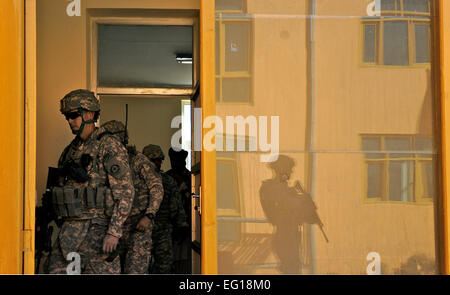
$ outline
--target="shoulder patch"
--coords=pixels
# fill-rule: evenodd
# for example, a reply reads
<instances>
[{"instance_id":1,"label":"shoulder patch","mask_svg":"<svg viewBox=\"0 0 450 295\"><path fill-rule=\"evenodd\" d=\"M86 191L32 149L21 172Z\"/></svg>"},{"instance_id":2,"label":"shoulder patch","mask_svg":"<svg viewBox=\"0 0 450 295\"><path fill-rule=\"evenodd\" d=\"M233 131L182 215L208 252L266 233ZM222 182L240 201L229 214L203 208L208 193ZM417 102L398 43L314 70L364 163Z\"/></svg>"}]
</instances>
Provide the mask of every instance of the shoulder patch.
<instances>
[{"instance_id":1,"label":"shoulder patch","mask_svg":"<svg viewBox=\"0 0 450 295\"><path fill-rule=\"evenodd\" d=\"M109 174L115 178L120 179L118 178L122 178L125 175L126 171L126 169L122 163L114 158L111 158L105 162L105 168L108 173Z\"/></svg>"}]
</instances>

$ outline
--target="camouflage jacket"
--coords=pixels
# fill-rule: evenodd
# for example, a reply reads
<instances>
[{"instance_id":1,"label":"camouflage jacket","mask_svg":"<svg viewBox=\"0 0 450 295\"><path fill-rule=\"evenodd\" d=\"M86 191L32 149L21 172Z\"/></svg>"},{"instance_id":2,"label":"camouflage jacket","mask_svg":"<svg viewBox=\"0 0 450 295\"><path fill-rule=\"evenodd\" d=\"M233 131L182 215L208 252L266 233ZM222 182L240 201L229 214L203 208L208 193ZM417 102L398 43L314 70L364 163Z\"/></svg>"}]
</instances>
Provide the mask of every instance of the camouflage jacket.
<instances>
[{"instance_id":1,"label":"camouflage jacket","mask_svg":"<svg viewBox=\"0 0 450 295\"><path fill-rule=\"evenodd\" d=\"M190 223L191 214L190 216L191 199L191 173L188 169L184 168L184 169L181 173L177 172L172 169L165 173L170 176L176 181L181 197L181 203L187 215L186 216L188 220L189 224Z\"/></svg>"},{"instance_id":2,"label":"camouflage jacket","mask_svg":"<svg viewBox=\"0 0 450 295\"><path fill-rule=\"evenodd\" d=\"M181 195L177 184L173 178L165 173L161 173L163 183L164 191L164 197L159 210L156 215L155 223L159 228L174 227L187 227L186 214L184 209L182 205Z\"/></svg>"},{"instance_id":3,"label":"camouflage jacket","mask_svg":"<svg viewBox=\"0 0 450 295\"><path fill-rule=\"evenodd\" d=\"M104 209L84 209L82 215L79 219L91 219L95 218L104 219L109 219L107 234L120 238L122 235L122 225L127 218L131 210L135 192L132 182L130 167L128 162L127 149L115 137L104 133L103 128L97 128L84 142L77 136L64 150L58 162L58 168L62 171L67 163L73 162L83 167L87 173L88 177L86 181L75 180L71 177L63 176L59 176L59 185L63 187L71 187L75 188L90 187L97 189L102 187L107 189Z\"/></svg>"},{"instance_id":4,"label":"camouflage jacket","mask_svg":"<svg viewBox=\"0 0 450 295\"><path fill-rule=\"evenodd\" d=\"M163 198L163 183L160 175L156 172L156 168L154 165L146 156L139 152L133 147L128 147L129 162L132 169L134 188L135 186L135 197L130 215L131 216L135 216L141 214L152 214L156 216Z\"/></svg>"}]
</instances>

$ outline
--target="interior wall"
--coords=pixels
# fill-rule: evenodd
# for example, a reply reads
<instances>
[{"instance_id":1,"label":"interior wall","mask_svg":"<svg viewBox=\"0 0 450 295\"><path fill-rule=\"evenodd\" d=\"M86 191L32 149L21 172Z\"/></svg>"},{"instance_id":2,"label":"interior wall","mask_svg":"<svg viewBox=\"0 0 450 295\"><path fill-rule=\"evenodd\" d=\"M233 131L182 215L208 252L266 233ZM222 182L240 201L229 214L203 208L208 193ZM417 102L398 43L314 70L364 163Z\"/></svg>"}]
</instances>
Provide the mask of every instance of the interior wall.
<instances>
[{"instance_id":1,"label":"interior wall","mask_svg":"<svg viewBox=\"0 0 450 295\"><path fill-rule=\"evenodd\" d=\"M153 144L160 145L166 157L161 168L165 171L170 170L170 162L168 156L168 151L171 145L171 137L178 129L171 129L171 120L176 116L181 115L181 98L134 98L119 96L101 96L101 115L100 124L112 120L119 120L125 124L126 114L126 104L128 104L128 121L129 143L136 146L137 150L140 151L148 144Z\"/></svg>"},{"instance_id":2,"label":"interior wall","mask_svg":"<svg viewBox=\"0 0 450 295\"><path fill-rule=\"evenodd\" d=\"M87 49L88 39L88 9L116 9L118 13L123 9L141 9L145 15L144 9L157 9L163 11L174 9L181 10L198 10L200 6L200 0L112 0L81 0L81 16L67 16L66 10L71 1L53 0L38 0L37 5L37 141L36 186L38 205L45 188L49 166L55 167L62 150L74 138L67 123L59 111L59 100L66 94L72 90L89 87L89 74L90 54Z\"/></svg>"}]
</instances>

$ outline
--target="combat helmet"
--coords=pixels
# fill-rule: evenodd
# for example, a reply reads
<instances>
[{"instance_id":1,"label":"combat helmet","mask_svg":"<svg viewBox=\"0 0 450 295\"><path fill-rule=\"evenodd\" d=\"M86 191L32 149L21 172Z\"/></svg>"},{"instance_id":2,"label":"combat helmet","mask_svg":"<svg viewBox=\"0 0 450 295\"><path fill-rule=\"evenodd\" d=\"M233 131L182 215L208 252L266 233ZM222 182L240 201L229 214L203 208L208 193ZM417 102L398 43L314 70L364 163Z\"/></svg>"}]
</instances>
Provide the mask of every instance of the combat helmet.
<instances>
[{"instance_id":1,"label":"combat helmet","mask_svg":"<svg viewBox=\"0 0 450 295\"><path fill-rule=\"evenodd\" d=\"M145 146L142 152L145 155L150 159L164 159L165 156L160 146L151 144L150 144L146 146Z\"/></svg>"},{"instance_id":2,"label":"combat helmet","mask_svg":"<svg viewBox=\"0 0 450 295\"><path fill-rule=\"evenodd\" d=\"M70 92L63 97L60 101L60 113L64 114L75 111L78 111L80 114L82 119L82 123L78 131L73 130L72 132L76 135L80 135L83 131L86 124L94 124L97 120L99 115L100 109L100 105L94 93L88 90L83 89L79 89ZM83 113L86 111L90 111L95 112L94 120L84 120Z\"/></svg>"},{"instance_id":3,"label":"combat helmet","mask_svg":"<svg viewBox=\"0 0 450 295\"><path fill-rule=\"evenodd\" d=\"M88 111L99 112L100 110L100 105L94 93L88 90L79 89L71 92L65 95L63 99L61 99L60 104L60 110L63 114L71 111L83 109Z\"/></svg>"},{"instance_id":4,"label":"combat helmet","mask_svg":"<svg viewBox=\"0 0 450 295\"><path fill-rule=\"evenodd\" d=\"M103 132L111 134L117 137L120 141L126 145L128 144L128 133L125 126L122 122L115 120L111 120L101 125L101 128L105 130Z\"/></svg>"}]
</instances>

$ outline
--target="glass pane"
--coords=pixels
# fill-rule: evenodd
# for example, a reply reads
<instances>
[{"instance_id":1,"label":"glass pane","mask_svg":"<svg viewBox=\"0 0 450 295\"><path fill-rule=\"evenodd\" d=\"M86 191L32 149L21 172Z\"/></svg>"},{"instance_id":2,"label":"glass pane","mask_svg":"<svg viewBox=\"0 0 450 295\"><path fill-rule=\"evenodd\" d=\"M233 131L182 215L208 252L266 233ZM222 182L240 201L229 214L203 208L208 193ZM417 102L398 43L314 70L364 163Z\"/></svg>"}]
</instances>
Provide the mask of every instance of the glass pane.
<instances>
[{"instance_id":1,"label":"glass pane","mask_svg":"<svg viewBox=\"0 0 450 295\"><path fill-rule=\"evenodd\" d=\"M215 0L215 7L217 11L224 10L242 10L243 8L243 0Z\"/></svg>"},{"instance_id":2,"label":"glass pane","mask_svg":"<svg viewBox=\"0 0 450 295\"><path fill-rule=\"evenodd\" d=\"M421 162L422 173L421 178L422 176L423 196L425 198L433 198L435 190L435 186L434 179L435 179L434 174L434 169L432 161L428 161L430 162Z\"/></svg>"},{"instance_id":3,"label":"glass pane","mask_svg":"<svg viewBox=\"0 0 450 295\"><path fill-rule=\"evenodd\" d=\"M232 161L222 160L223 161L218 160L217 163L217 199L217 209L229 209L236 210L235 197L236 199L235 192L235 179L237 176L234 171Z\"/></svg>"},{"instance_id":4,"label":"glass pane","mask_svg":"<svg viewBox=\"0 0 450 295\"><path fill-rule=\"evenodd\" d=\"M403 8L405 11L420 12L428 12L429 10L428 5L428 1L430 0L403 0Z\"/></svg>"},{"instance_id":5,"label":"glass pane","mask_svg":"<svg viewBox=\"0 0 450 295\"><path fill-rule=\"evenodd\" d=\"M409 65L408 33L408 23L405 21L399 21L395 22L385 22L383 35L384 35L383 43L384 65Z\"/></svg>"},{"instance_id":6,"label":"glass pane","mask_svg":"<svg viewBox=\"0 0 450 295\"><path fill-rule=\"evenodd\" d=\"M376 62L376 52L377 48L376 43L377 30L375 25L365 25L364 28L364 62L369 62L373 63Z\"/></svg>"},{"instance_id":7,"label":"glass pane","mask_svg":"<svg viewBox=\"0 0 450 295\"><path fill-rule=\"evenodd\" d=\"M249 47L250 37L249 33L250 27L249 22L227 22L225 26L225 72L242 71L249 71Z\"/></svg>"},{"instance_id":8,"label":"glass pane","mask_svg":"<svg viewBox=\"0 0 450 295\"><path fill-rule=\"evenodd\" d=\"M395 0L380 0L381 8L382 12L383 10L387 10L391 11L395 10Z\"/></svg>"},{"instance_id":9,"label":"glass pane","mask_svg":"<svg viewBox=\"0 0 450 295\"><path fill-rule=\"evenodd\" d=\"M222 80L223 94L223 102L250 102L250 78L227 78Z\"/></svg>"},{"instance_id":10,"label":"glass pane","mask_svg":"<svg viewBox=\"0 0 450 295\"><path fill-rule=\"evenodd\" d=\"M417 153L418 151L418 156L422 158L430 158L433 156L434 150L432 138L419 137L415 137L415 149Z\"/></svg>"},{"instance_id":11,"label":"glass pane","mask_svg":"<svg viewBox=\"0 0 450 295\"><path fill-rule=\"evenodd\" d=\"M145 26L123 25L99 25L98 30L98 82L100 86L119 87L192 87L192 64L182 64L177 62L176 57L178 53L192 56L193 45L192 36L192 26Z\"/></svg>"},{"instance_id":12,"label":"glass pane","mask_svg":"<svg viewBox=\"0 0 450 295\"><path fill-rule=\"evenodd\" d=\"M222 46L215 46L215 58L216 64L215 68L216 72L216 75L219 75L221 70L222 64L221 66L220 59L221 58L220 56L221 52L220 47ZM215 42L216 44L220 44L220 24L217 20L215 23L215 34L216 32L215 38Z\"/></svg>"},{"instance_id":13,"label":"glass pane","mask_svg":"<svg viewBox=\"0 0 450 295\"><path fill-rule=\"evenodd\" d=\"M415 34L416 56L416 63L425 63L429 62L429 26L425 25L415 25Z\"/></svg>"},{"instance_id":14,"label":"glass pane","mask_svg":"<svg viewBox=\"0 0 450 295\"><path fill-rule=\"evenodd\" d=\"M403 202L414 201L413 197L414 181L413 168L414 162L406 161L401 161L399 162L391 162L389 168L389 200L394 201L401 201Z\"/></svg>"},{"instance_id":15,"label":"glass pane","mask_svg":"<svg viewBox=\"0 0 450 295\"><path fill-rule=\"evenodd\" d=\"M368 151L375 152L379 152L377 153L366 153L365 156L370 159L383 158L385 155L383 153L379 153L381 150L381 138L369 137L362 139L362 150L365 151L370 152Z\"/></svg>"},{"instance_id":16,"label":"glass pane","mask_svg":"<svg viewBox=\"0 0 450 295\"><path fill-rule=\"evenodd\" d=\"M219 102L221 99L221 92L220 94L221 85L220 87L221 80L220 78L216 78L216 87L215 92L216 98L216 102Z\"/></svg>"},{"instance_id":17,"label":"glass pane","mask_svg":"<svg viewBox=\"0 0 450 295\"><path fill-rule=\"evenodd\" d=\"M410 144L410 139L409 137L401 138L395 138L387 137L385 140L385 151L391 152L394 151L398 151L402 153L391 153L390 156L392 158L401 158L412 157L412 154L408 153L411 149Z\"/></svg>"},{"instance_id":18,"label":"glass pane","mask_svg":"<svg viewBox=\"0 0 450 295\"><path fill-rule=\"evenodd\" d=\"M415 142L416 137L436 139L438 129L434 92L433 63L428 67L410 67L408 52L415 52L414 42L408 42L408 34L414 39L414 26L408 31L408 22L420 25L414 17L397 21L389 17L379 18L367 15L367 4L372 1L350 0L344 1L317 0L313 16L308 1L285 0L281 1L248 1L247 15L237 16L236 22L249 21L252 44L248 49L252 68L246 77L245 92L251 94L251 103L228 103L240 87L231 79L245 79L236 72L227 72L223 80L223 102L216 104L216 114L223 122L222 133L227 133L227 125L237 133L240 125L245 137L258 139L257 151L234 152L240 198L237 216L227 216L223 210L217 210L218 230L218 259L219 273L248 274L368 274L367 255L372 251L380 255L381 274L436 273L440 266L436 258L436 203L422 197L438 187L438 175L423 172L423 163L441 156L422 141ZM375 30L363 26L372 25L382 29L386 22L386 32L378 30L378 39L372 42L392 65L404 64L400 67L384 66L384 59L380 56L380 66L363 66L364 49ZM257 132L253 132L247 123L253 119L258 123ZM419 146L428 153L429 158L419 158ZM239 224L239 230L223 226L224 222ZM224 236L232 236L239 232L238 239L225 240ZM433 21L431 16L421 20ZM243 124L229 124L240 120ZM422 174L431 178L432 184Z\"/></svg>"},{"instance_id":19,"label":"glass pane","mask_svg":"<svg viewBox=\"0 0 450 295\"><path fill-rule=\"evenodd\" d=\"M368 182L367 191L367 198L382 198L384 189L384 180L383 182L384 176L383 178L384 172L384 165L375 163L368 163L367 178L367 184Z\"/></svg>"}]
</instances>

